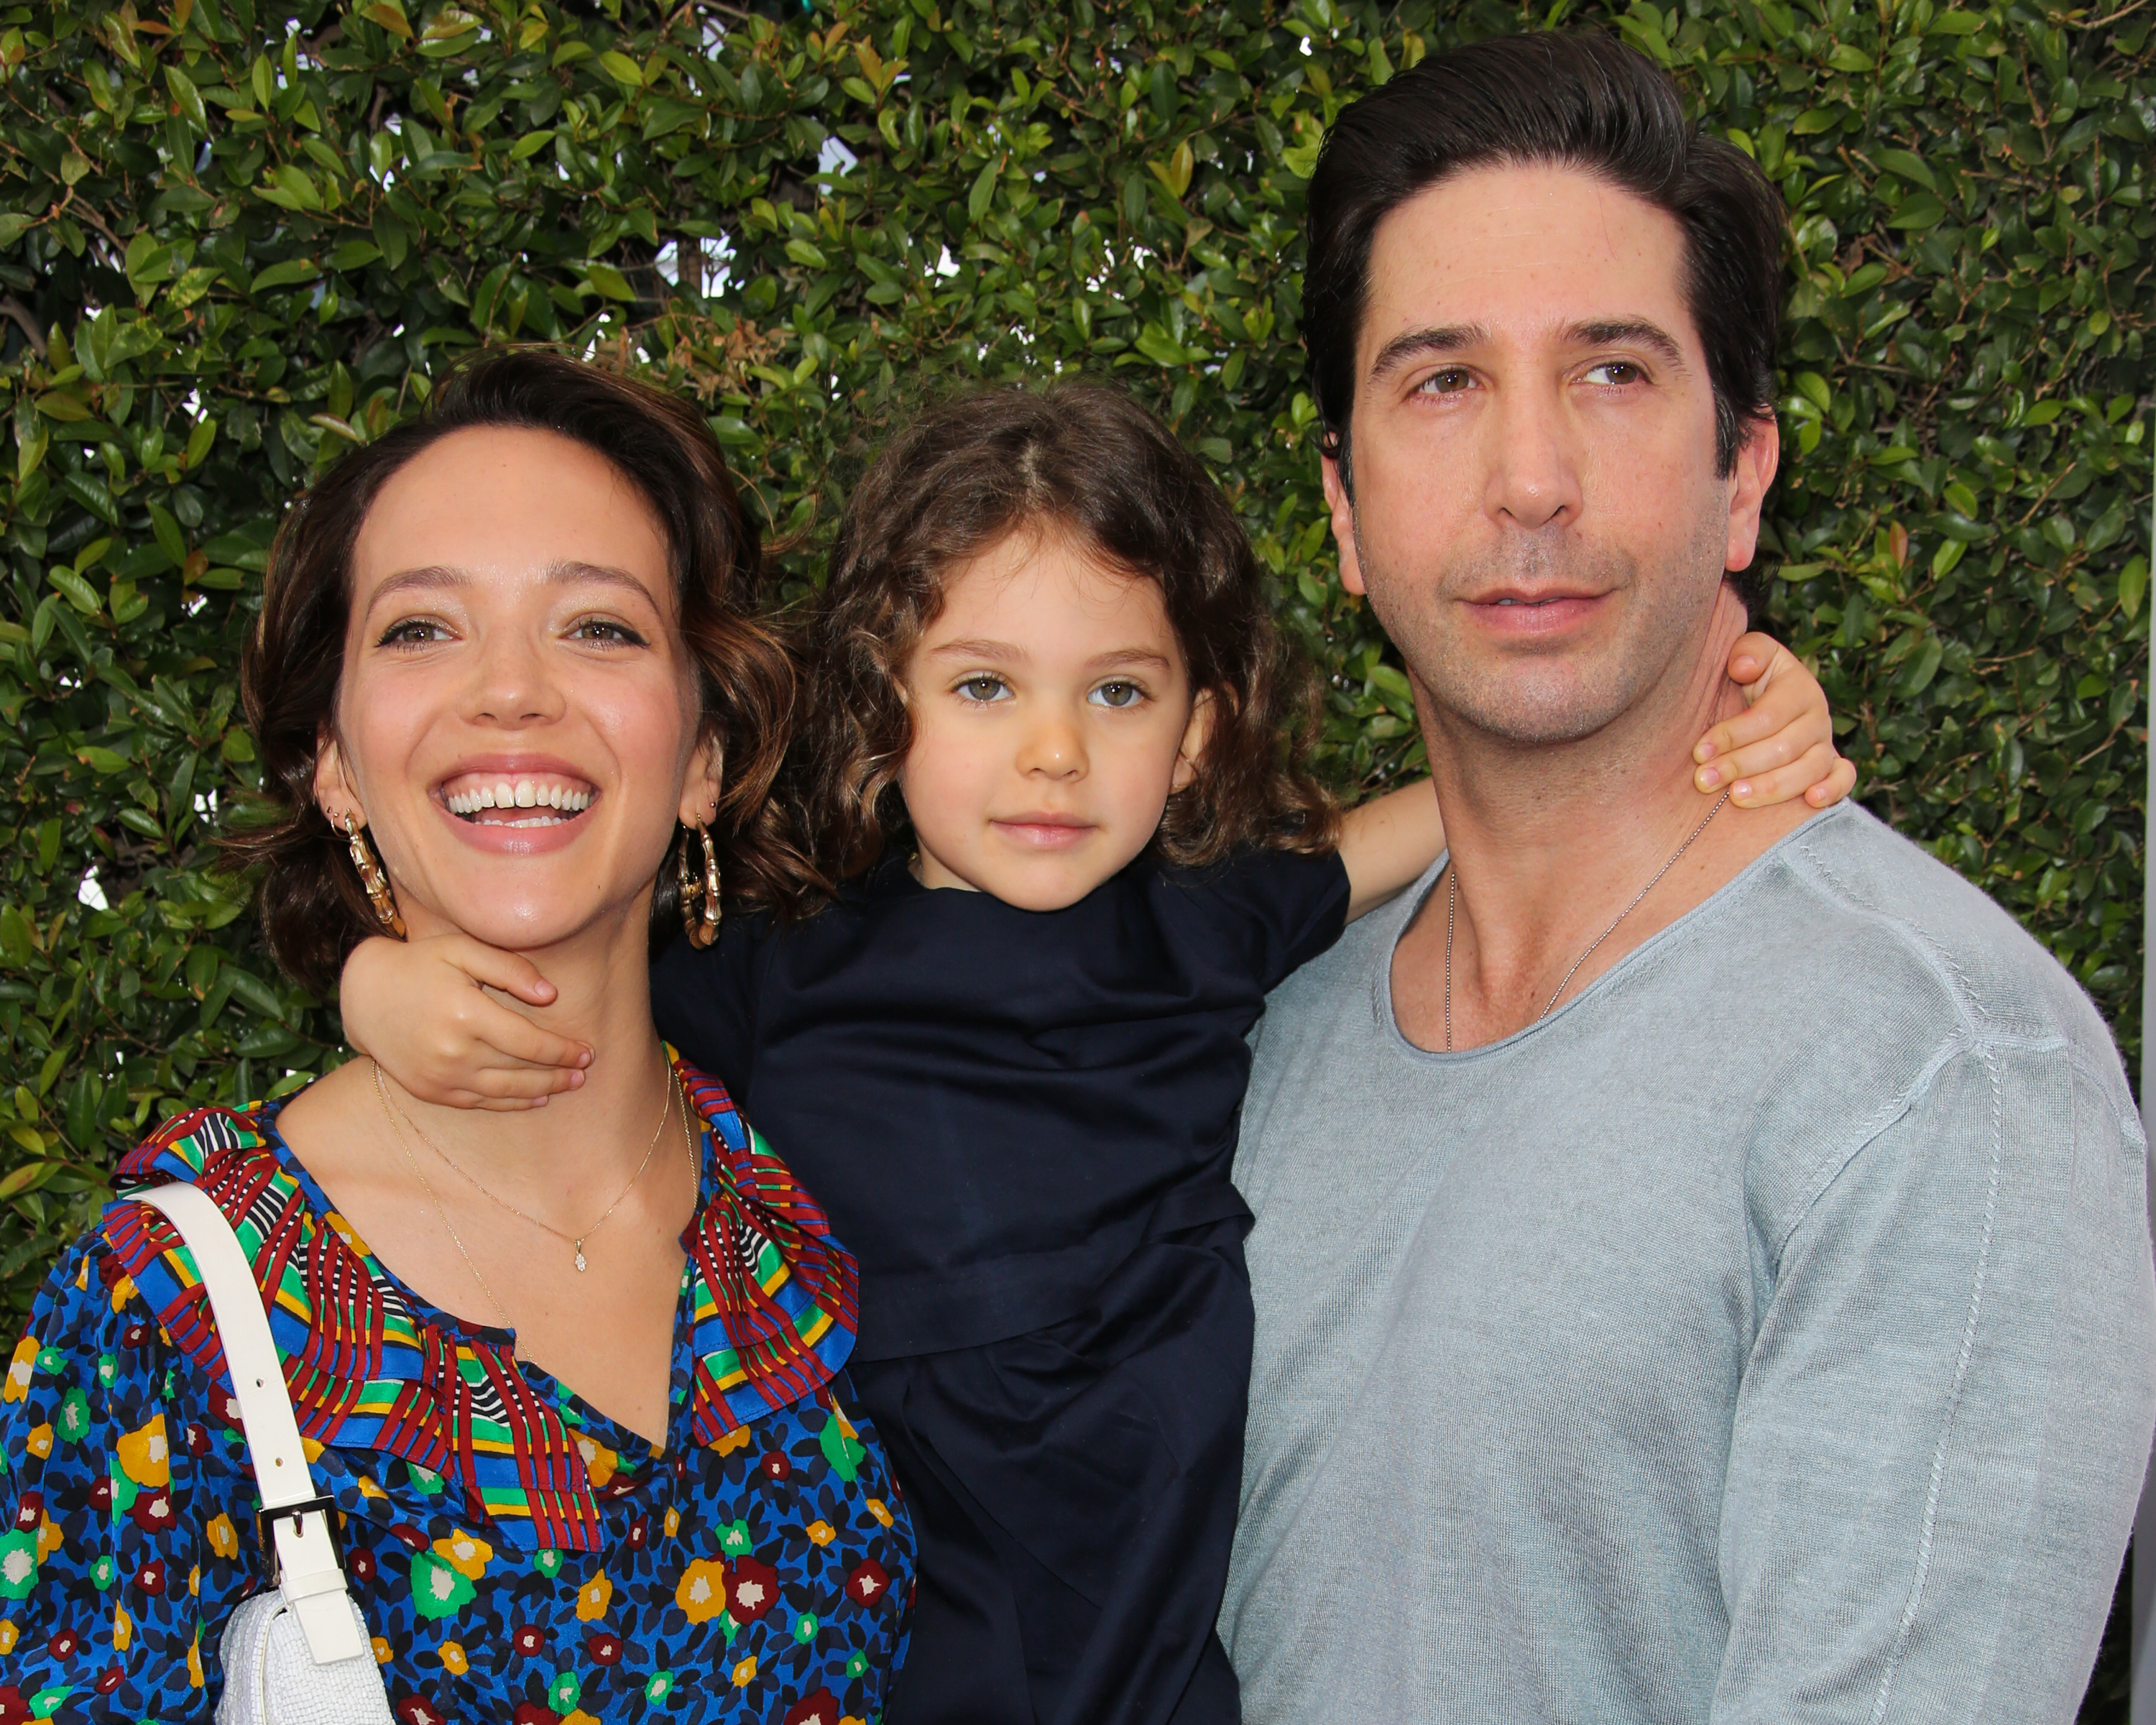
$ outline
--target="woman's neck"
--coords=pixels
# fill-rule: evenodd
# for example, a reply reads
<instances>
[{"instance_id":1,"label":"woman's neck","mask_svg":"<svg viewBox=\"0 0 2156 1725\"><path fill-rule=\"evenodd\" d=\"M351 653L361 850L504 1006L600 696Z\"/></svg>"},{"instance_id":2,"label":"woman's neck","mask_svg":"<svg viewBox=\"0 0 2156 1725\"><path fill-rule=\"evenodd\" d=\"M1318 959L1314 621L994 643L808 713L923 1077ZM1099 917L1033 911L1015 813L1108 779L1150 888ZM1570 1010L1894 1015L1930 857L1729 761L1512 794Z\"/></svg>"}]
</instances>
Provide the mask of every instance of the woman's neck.
<instances>
[{"instance_id":1,"label":"woman's neck","mask_svg":"<svg viewBox=\"0 0 2156 1725\"><path fill-rule=\"evenodd\" d=\"M640 927L634 942L578 942L525 953L558 990L553 1005L540 1009L495 993L492 998L556 1033L587 1044L593 1053L580 1087L552 1096L543 1107L507 1113L424 1103L388 1080L389 1104L421 1140L409 1147L429 1179L439 1181L441 1156L501 1199L559 1228L573 1229L615 1197L645 1159L663 1109L673 1134L682 1131L679 1105L669 1107L671 1075L650 1014L648 954Z\"/></svg>"}]
</instances>

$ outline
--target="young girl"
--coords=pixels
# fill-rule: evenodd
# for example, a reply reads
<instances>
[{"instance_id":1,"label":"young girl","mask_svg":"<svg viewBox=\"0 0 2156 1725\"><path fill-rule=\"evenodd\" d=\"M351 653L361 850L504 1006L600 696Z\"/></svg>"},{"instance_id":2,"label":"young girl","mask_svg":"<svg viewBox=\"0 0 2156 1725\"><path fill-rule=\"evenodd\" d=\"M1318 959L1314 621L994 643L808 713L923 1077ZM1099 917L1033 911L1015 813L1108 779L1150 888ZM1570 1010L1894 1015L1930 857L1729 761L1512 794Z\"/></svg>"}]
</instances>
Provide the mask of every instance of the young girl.
<instances>
[{"instance_id":1,"label":"young girl","mask_svg":"<svg viewBox=\"0 0 2156 1725\"><path fill-rule=\"evenodd\" d=\"M1118 393L1065 387L973 395L932 412L892 442L852 497L803 649L809 693L797 725L797 799L835 895L731 916L711 949L677 941L654 969L662 1031L732 1093L824 1202L862 1266L855 1391L889 1445L921 1542L911 1654L886 1717L892 1722L1233 1722L1236 1683L1213 1630L1235 1521L1252 1317L1240 1245L1250 1216L1229 1180L1253 1027L1267 991L1435 860L1443 836L1426 783L1340 816L1303 764L1311 691L1271 627L1255 559L1223 495L1164 427ZM346 1034L422 1097L518 1106L579 1080L582 1050L536 1027L551 991L528 963L461 941L399 947L377 939L353 955L343 983ZM1720 783L1779 759L1797 763L1734 792L1741 801L1845 792L1818 685L1763 636L1745 636L1732 671L1775 670L1758 705L1711 735ZM487 999L476 981L539 1009L520 1014Z\"/></svg>"}]
</instances>

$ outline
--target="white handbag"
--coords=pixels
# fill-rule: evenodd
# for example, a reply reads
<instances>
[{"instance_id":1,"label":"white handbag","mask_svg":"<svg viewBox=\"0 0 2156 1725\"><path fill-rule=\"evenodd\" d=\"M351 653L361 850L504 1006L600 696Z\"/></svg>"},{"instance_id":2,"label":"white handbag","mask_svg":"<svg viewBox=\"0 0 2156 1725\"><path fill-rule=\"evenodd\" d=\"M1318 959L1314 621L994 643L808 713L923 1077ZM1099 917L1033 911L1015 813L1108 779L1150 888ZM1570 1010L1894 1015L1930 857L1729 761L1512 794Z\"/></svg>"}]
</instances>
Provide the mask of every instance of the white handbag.
<instances>
[{"instance_id":1,"label":"white handbag","mask_svg":"<svg viewBox=\"0 0 2156 1725\"><path fill-rule=\"evenodd\" d=\"M225 1684L213 1715L217 1725L394 1725L364 1620L346 1589L330 1520L334 1501L317 1495L257 1285L244 1252L216 1203L196 1186L172 1183L125 1195L157 1209L170 1220L190 1250L214 1319L239 1403L261 1502L258 1527L274 1552L275 1586L243 1602L232 1614L220 1644Z\"/></svg>"}]
</instances>

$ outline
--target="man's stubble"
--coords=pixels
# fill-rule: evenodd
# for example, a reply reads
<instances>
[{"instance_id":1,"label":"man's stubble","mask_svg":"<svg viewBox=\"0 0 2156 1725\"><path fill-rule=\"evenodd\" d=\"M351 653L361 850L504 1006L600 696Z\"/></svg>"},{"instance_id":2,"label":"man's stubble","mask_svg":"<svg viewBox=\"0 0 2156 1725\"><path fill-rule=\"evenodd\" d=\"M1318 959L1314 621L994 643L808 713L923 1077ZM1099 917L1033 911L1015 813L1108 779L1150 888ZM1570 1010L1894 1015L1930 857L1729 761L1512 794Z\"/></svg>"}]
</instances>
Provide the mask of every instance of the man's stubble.
<instances>
[{"instance_id":1,"label":"man's stubble","mask_svg":"<svg viewBox=\"0 0 2156 1725\"><path fill-rule=\"evenodd\" d=\"M1577 742L1599 734L1676 680L1688 685L1690 667L1681 663L1703 637L1722 580L1727 521L1702 516L1672 568L1645 572L1640 560L1622 548L1589 547L1568 529L1549 529L1515 537L1516 549L1493 557L1442 559L1429 573L1404 575L1373 557L1358 516L1354 523L1357 552L1373 613L1404 659L1414 681L1440 711L1431 716L1514 746L1545 746ZM1614 598L1614 608L1588 636L1546 649L1524 642L1508 646L1470 641L1460 594L1485 590L1507 579L1540 583L1567 577Z\"/></svg>"}]
</instances>

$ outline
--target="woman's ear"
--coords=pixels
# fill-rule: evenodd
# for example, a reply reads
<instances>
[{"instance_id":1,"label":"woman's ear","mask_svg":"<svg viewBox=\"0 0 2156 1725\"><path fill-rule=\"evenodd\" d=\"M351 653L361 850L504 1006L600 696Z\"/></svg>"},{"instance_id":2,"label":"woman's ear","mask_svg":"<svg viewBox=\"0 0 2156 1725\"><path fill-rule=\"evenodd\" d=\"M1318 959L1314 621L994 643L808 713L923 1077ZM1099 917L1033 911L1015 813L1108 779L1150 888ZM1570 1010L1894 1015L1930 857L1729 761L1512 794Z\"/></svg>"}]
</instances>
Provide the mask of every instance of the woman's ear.
<instances>
[{"instance_id":1,"label":"woman's ear","mask_svg":"<svg viewBox=\"0 0 2156 1725\"><path fill-rule=\"evenodd\" d=\"M334 737L326 735L320 740L312 785L313 799L332 826L341 829L347 817L365 824L365 814L343 770L341 752Z\"/></svg>"},{"instance_id":2,"label":"woman's ear","mask_svg":"<svg viewBox=\"0 0 2156 1725\"><path fill-rule=\"evenodd\" d=\"M1214 716L1214 697L1211 690L1201 690L1197 695L1179 748L1171 783L1171 794L1183 791L1194 780L1209 738Z\"/></svg>"},{"instance_id":3,"label":"woman's ear","mask_svg":"<svg viewBox=\"0 0 2156 1725\"><path fill-rule=\"evenodd\" d=\"M715 821L723 777L722 746L716 737L710 737L699 745L685 778L679 813L682 825L692 828Z\"/></svg>"}]
</instances>

